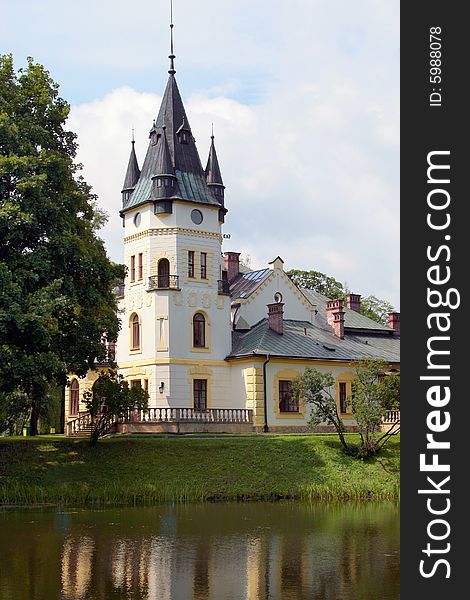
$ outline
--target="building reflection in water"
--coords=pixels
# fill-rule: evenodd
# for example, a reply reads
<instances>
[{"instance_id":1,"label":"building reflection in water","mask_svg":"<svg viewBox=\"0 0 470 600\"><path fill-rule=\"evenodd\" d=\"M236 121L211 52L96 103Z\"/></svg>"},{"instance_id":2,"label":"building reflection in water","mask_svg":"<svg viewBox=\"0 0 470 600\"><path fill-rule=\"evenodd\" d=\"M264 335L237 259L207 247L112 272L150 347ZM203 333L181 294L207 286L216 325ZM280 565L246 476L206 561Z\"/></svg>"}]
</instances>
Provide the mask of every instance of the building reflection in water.
<instances>
[{"instance_id":1,"label":"building reflection in water","mask_svg":"<svg viewBox=\"0 0 470 600\"><path fill-rule=\"evenodd\" d=\"M90 585L93 565L93 559L94 543L92 538L88 536L67 536L64 541L61 562L61 571L62 593L67 600L75 600L81 598L84 590L88 589Z\"/></svg>"},{"instance_id":2,"label":"building reflection in water","mask_svg":"<svg viewBox=\"0 0 470 600\"><path fill-rule=\"evenodd\" d=\"M82 511L73 516L69 527L53 542L61 544L58 579L63 600L126 598L145 600L323 600L377 600L397 600L399 596L398 531L398 510L395 506L317 508L296 504L257 504L253 503L93 511ZM21 584L13 598L21 600L31 597L31 590L21 589ZM6 575L0 573L0 596L3 589L12 589L13 581L2 580ZM32 544L44 541L49 530L44 526L41 536L30 538ZM43 589L45 584L37 581L34 589ZM34 578L41 577L41 570L36 568ZM44 520L51 519L50 514L43 513ZM169 531L168 521L174 523Z\"/></svg>"}]
</instances>

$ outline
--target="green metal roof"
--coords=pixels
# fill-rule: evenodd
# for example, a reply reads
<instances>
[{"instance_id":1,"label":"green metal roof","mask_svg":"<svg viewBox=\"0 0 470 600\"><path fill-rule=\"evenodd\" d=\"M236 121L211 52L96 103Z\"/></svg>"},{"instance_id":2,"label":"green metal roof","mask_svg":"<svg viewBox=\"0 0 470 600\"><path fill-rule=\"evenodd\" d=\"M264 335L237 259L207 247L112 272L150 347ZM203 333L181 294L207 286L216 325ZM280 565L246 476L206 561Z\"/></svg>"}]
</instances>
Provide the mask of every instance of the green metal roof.
<instances>
[{"instance_id":1,"label":"green metal roof","mask_svg":"<svg viewBox=\"0 0 470 600\"><path fill-rule=\"evenodd\" d=\"M331 329L318 314L315 323L287 319L283 321L283 335L270 330L267 318L259 322L248 332L234 331L232 339L232 351L228 358L239 358L254 355L269 355L279 357L328 361L355 361L367 358L383 359L392 363L400 363L400 339L392 334L390 330L384 334L372 333L368 334L346 333L344 339L337 338Z\"/></svg>"}]
</instances>

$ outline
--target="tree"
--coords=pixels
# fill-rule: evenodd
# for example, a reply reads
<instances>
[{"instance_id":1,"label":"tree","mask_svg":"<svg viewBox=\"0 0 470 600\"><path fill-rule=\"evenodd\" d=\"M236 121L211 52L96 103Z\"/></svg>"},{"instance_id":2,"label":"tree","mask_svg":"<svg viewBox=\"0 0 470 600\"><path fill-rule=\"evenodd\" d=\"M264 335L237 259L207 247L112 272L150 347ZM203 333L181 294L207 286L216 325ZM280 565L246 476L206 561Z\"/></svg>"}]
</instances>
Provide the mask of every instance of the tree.
<instances>
[{"instance_id":1,"label":"tree","mask_svg":"<svg viewBox=\"0 0 470 600\"><path fill-rule=\"evenodd\" d=\"M96 209L96 197L79 173L81 167L74 162L77 147L75 134L64 129L70 106L59 95L57 86L43 67L29 59L27 67L15 73L11 56L0 56L0 391L4 393L20 390L28 395L31 408L31 435L36 434L38 420L46 388L49 382L65 383L67 371L82 375L97 361L105 357L106 350L102 342L103 333L110 339L116 339L119 326L112 287L124 275L123 267L111 263L106 254L103 243L96 235L97 228L103 224L104 216Z\"/></svg>"},{"instance_id":2,"label":"tree","mask_svg":"<svg viewBox=\"0 0 470 600\"><path fill-rule=\"evenodd\" d=\"M293 393L298 400L303 399L311 408L309 423L311 427L326 423L334 426L344 450L349 454L359 457L367 457L377 454L380 450L400 429L399 421L390 425L386 431L381 431L387 411L399 409L399 377L392 375L387 375L387 363L381 360L369 359L360 361L356 365L356 377L352 383L352 396L349 400L353 416L356 421L361 441L358 447L346 441L344 424L338 412L334 387L334 376L330 373L323 373L313 368L306 368L303 374L293 382Z\"/></svg>"},{"instance_id":3,"label":"tree","mask_svg":"<svg viewBox=\"0 0 470 600\"><path fill-rule=\"evenodd\" d=\"M334 426L344 450L349 453L350 449L344 436L345 428L342 420L338 412L334 390L334 376L330 373L323 373L313 368L307 367L302 375L297 378L293 383L293 393L299 402L301 398L310 405L311 411L309 421L311 428L325 423Z\"/></svg>"},{"instance_id":4,"label":"tree","mask_svg":"<svg viewBox=\"0 0 470 600\"><path fill-rule=\"evenodd\" d=\"M0 434L5 432L9 435L21 435L23 427L30 419L30 412L29 399L25 393L17 390L7 393L0 393Z\"/></svg>"},{"instance_id":5,"label":"tree","mask_svg":"<svg viewBox=\"0 0 470 600\"><path fill-rule=\"evenodd\" d=\"M110 370L101 372L91 391L85 392L83 396L87 410L90 414L92 426L90 441L93 446L97 444L99 437L105 433L108 427L116 418L123 417L127 417L130 411L137 410L139 411L147 408L148 398L147 392L139 386L130 387L127 381L114 370Z\"/></svg>"},{"instance_id":6,"label":"tree","mask_svg":"<svg viewBox=\"0 0 470 600\"><path fill-rule=\"evenodd\" d=\"M331 299L341 299L345 302L348 291L345 284L344 286L334 278L317 271L305 271L293 269L286 273L296 285L300 287L313 290ZM361 304L360 313L365 316L381 324L387 325L388 319L388 314L394 310L392 305L388 302L372 295L361 299Z\"/></svg>"},{"instance_id":7,"label":"tree","mask_svg":"<svg viewBox=\"0 0 470 600\"><path fill-rule=\"evenodd\" d=\"M400 405L400 399L399 395L400 385L399 377L395 375L386 375L387 362L380 360L369 360L358 361L356 368L356 377L352 383L352 411L357 422L361 439L360 454L370 456L379 452L380 448L399 432L400 426L399 421L392 424L384 433L381 428L388 410L398 410Z\"/></svg>"},{"instance_id":8,"label":"tree","mask_svg":"<svg viewBox=\"0 0 470 600\"><path fill-rule=\"evenodd\" d=\"M370 295L372 296L365 297L361 299L361 314L372 319L373 320L384 325L388 325L388 314L394 310L392 305L387 301L378 299L376 296Z\"/></svg>"},{"instance_id":9,"label":"tree","mask_svg":"<svg viewBox=\"0 0 470 600\"><path fill-rule=\"evenodd\" d=\"M293 269L286 273L297 286L314 290L326 296L331 299L345 299L345 291L342 284L332 277L317 271L305 271Z\"/></svg>"}]
</instances>

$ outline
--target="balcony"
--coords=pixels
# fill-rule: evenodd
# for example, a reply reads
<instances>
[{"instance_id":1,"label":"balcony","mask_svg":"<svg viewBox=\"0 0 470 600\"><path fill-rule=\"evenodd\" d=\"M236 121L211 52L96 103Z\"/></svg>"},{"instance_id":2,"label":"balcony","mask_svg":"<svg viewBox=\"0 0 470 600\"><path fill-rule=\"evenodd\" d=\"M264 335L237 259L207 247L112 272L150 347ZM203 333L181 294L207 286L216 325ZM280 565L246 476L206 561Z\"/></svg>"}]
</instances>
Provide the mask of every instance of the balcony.
<instances>
[{"instance_id":1,"label":"balcony","mask_svg":"<svg viewBox=\"0 0 470 600\"><path fill-rule=\"evenodd\" d=\"M148 287L148 291L159 289L172 289L179 290L179 276L173 275L157 275L149 277Z\"/></svg>"},{"instance_id":2,"label":"balcony","mask_svg":"<svg viewBox=\"0 0 470 600\"><path fill-rule=\"evenodd\" d=\"M229 282L226 280L218 280L218 294L221 295L230 295Z\"/></svg>"}]
</instances>

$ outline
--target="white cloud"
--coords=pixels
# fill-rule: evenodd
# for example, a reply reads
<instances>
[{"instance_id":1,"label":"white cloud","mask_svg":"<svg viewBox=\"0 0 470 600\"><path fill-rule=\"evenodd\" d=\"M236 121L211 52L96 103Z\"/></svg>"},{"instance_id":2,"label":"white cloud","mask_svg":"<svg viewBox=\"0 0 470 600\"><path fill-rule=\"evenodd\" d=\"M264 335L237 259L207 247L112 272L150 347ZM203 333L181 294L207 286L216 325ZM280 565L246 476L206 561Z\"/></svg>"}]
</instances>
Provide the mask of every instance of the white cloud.
<instances>
[{"instance_id":1,"label":"white cloud","mask_svg":"<svg viewBox=\"0 0 470 600\"><path fill-rule=\"evenodd\" d=\"M291 3L243 2L221 5L213 0L204 0L201 5L182 1L179 9L179 49L186 71L196 62L203 63L210 50L213 80L207 85L192 85L192 92L184 100L203 164L207 158L211 121L214 121L217 148L225 184L228 213L225 230L233 235L223 247L251 255L253 267L262 267L279 253L285 261L285 268L317 269L348 283L351 290L365 295L374 294L399 306L398 71L398 3L393 0L370 0L357 3L340 2L341 10L325 3L297 0ZM141 165L147 145L148 130L157 113L161 96L124 86L111 91L100 99L73 106L68 126L79 134L79 160L84 163L84 173L111 219L102 234L113 259L122 260L122 229L118 213L121 204L120 191L130 150L131 125L135 127L138 158ZM262 91L256 104L234 99L238 75L230 75L233 64L249 69L252 62L254 71L264 64ZM254 21L269 7L269 16L257 39L251 21L242 33L237 27L249 7ZM147 89L164 93L149 80ZM184 97L184 77L176 74ZM212 21L204 24L201 14L211 14ZM153 23L154 29L164 33L163 23Z\"/></svg>"}]
</instances>

